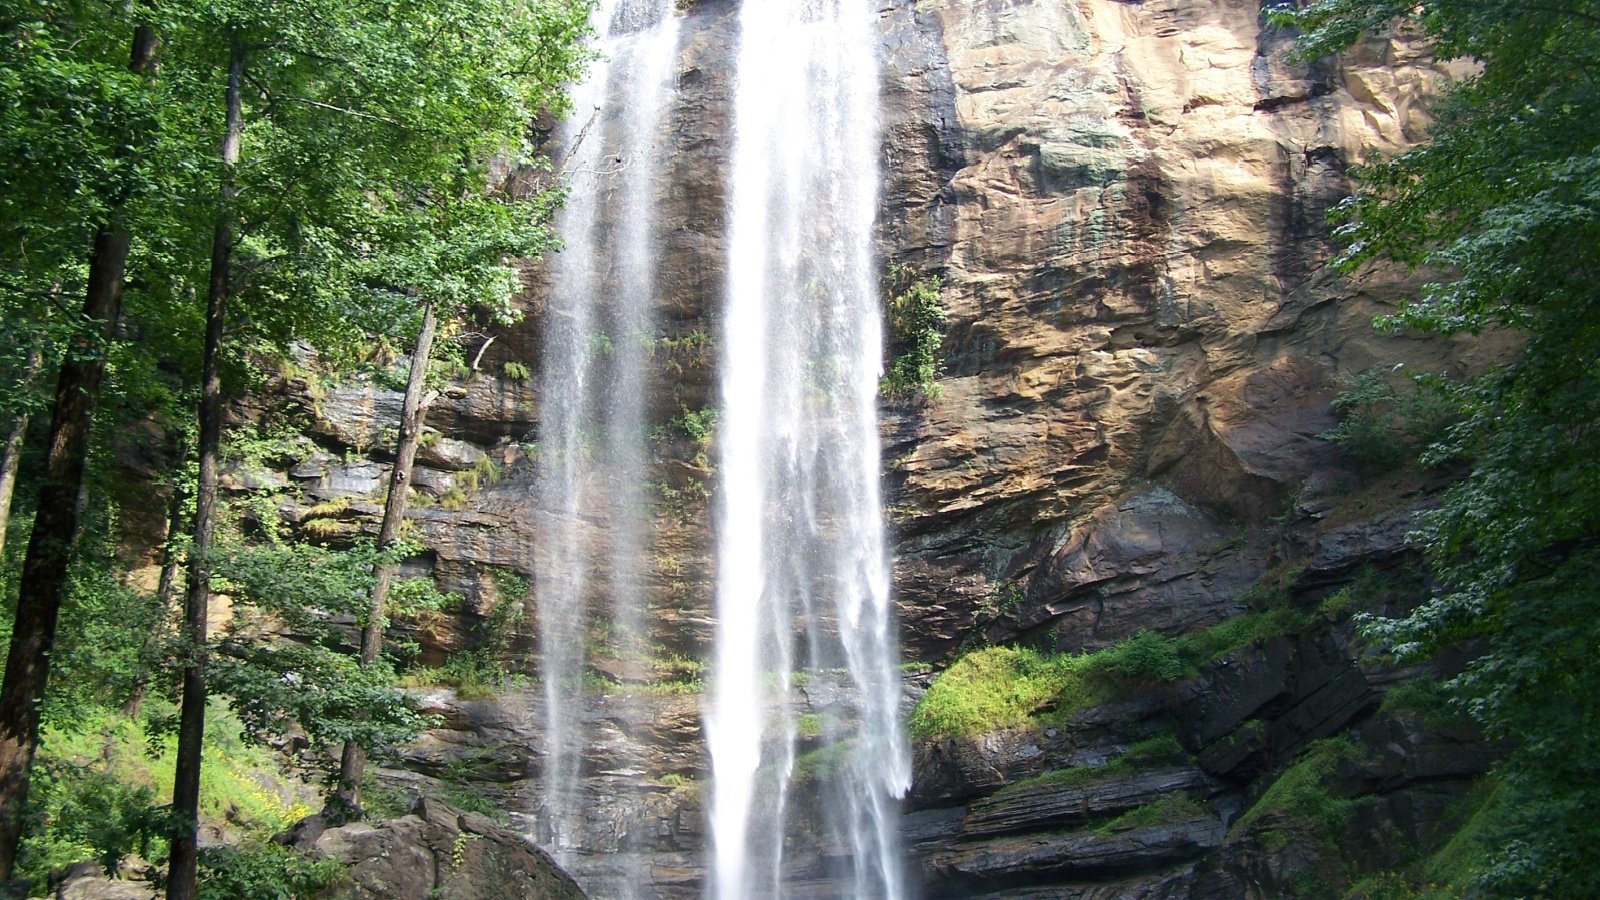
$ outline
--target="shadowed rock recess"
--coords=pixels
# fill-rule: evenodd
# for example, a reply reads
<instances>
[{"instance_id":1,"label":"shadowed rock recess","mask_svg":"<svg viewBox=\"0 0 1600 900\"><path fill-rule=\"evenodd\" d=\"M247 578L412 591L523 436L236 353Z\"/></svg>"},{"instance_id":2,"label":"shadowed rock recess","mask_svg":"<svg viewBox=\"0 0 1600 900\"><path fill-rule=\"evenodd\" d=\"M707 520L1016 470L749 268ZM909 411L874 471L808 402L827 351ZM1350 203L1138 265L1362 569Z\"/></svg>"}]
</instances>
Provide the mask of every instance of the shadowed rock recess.
<instances>
[{"instance_id":1,"label":"shadowed rock recess","mask_svg":"<svg viewBox=\"0 0 1600 900\"><path fill-rule=\"evenodd\" d=\"M1292 36L1269 29L1254 1L883 0L878 6L884 178L876 247L883 267L939 281L946 321L937 387L882 401L885 492L915 771L902 826L909 876L921 897L1220 897L1333 896L1359 877L1431 854L1451 837L1494 754L1470 728L1390 692L1422 673L1396 670L1355 634L1353 613L1402 611L1428 588L1405 534L1439 484L1420 469L1365 474L1322 436L1339 422L1330 402L1348 377L1400 358L1416 371L1464 373L1492 364L1501 349L1484 340L1426 340L1374 333L1369 323L1417 286L1404 272L1332 273L1326 211L1351 191L1347 170L1423 139L1425 103L1452 77L1421 45L1376 40L1342 63L1292 60ZM646 487L652 503L644 571L654 660L609 658L602 633L591 636L578 804L589 816L569 870L591 897L619 896L622 882L659 897L700 897L706 888L708 770L697 660L710 659L716 435L696 413L716 407L737 7L731 0L682 3L676 82L656 199L660 234ZM537 598L524 596L542 546L533 509L540 426L541 291L534 290L525 322L494 334L476 368L434 403L414 485L427 500L407 513L429 554L411 565L467 601L438 620L397 625L431 666L472 647L493 646L514 671L536 675ZM272 479L286 520L328 534L375 533L388 460L372 449L399 411L399 394L365 381L318 391L290 378L236 412L245 419L289 398L312 420L306 457L280 470L234 474L234 488ZM541 775L542 691L511 679L486 697L424 692L441 721L380 775L389 786L483 802L529 833ZM937 727L913 710L947 666L1005 647L1053 666L1086 659L1072 684L1010 716ZM815 724L842 707L841 685L816 677L796 694L798 809L830 763ZM824 845L803 822L786 839L793 896L838 896L830 862L849 849ZM406 840L432 847L490 826L467 816L437 823L425 807L419 823L348 835L339 846ZM1120 665L1135 644L1171 665Z\"/></svg>"}]
</instances>

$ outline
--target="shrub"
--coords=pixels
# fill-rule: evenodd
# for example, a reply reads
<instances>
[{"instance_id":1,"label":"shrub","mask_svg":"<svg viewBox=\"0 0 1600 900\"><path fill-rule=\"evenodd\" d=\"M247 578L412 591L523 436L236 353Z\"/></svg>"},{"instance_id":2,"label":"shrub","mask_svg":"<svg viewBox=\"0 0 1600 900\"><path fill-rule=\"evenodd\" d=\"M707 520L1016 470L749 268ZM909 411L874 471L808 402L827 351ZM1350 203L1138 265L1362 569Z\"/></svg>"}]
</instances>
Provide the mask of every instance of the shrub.
<instances>
[{"instance_id":1,"label":"shrub","mask_svg":"<svg viewBox=\"0 0 1600 900\"><path fill-rule=\"evenodd\" d=\"M1175 823L1208 814L1207 809L1185 794L1173 794L1140 806L1111 819L1095 829L1096 833L1103 836L1134 829Z\"/></svg>"},{"instance_id":2,"label":"shrub","mask_svg":"<svg viewBox=\"0 0 1600 900\"><path fill-rule=\"evenodd\" d=\"M1081 765L1050 771L1006 785L995 796L1000 796L1036 790L1042 787L1091 782L1126 777L1131 771L1139 768L1184 762L1190 758L1172 734L1161 734L1131 744L1123 754L1100 765Z\"/></svg>"},{"instance_id":3,"label":"shrub","mask_svg":"<svg viewBox=\"0 0 1600 900\"><path fill-rule=\"evenodd\" d=\"M1183 676L1187 668L1180 655L1178 641L1163 637L1147 629L1142 629L1133 636L1096 655L1095 666L1096 671L1109 671L1128 678L1173 681Z\"/></svg>"},{"instance_id":4,"label":"shrub","mask_svg":"<svg viewBox=\"0 0 1600 900\"><path fill-rule=\"evenodd\" d=\"M941 352L947 318L940 297L943 279L932 277L913 280L909 267L899 266L890 270L890 284L905 284L904 288L892 294L888 303L889 344L893 357L881 384L881 391L889 397L938 396L937 380L941 372L943 358Z\"/></svg>"},{"instance_id":5,"label":"shrub","mask_svg":"<svg viewBox=\"0 0 1600 900\"><path fill-rule=\"evenodd\" d=\"M529 367L522 363L514 361L508 361L503 366L502 371L505 379L517 383L525 382L530 378L531 374Z\"/></svg>"},{"instance_id":6,"label":"shrub","mask_svg":"<svg viewBox=\"0 0 1600 900\"><path fill-rule=\"evenodd\" d=\"M1047 707L1063 713L1092 705L1102 694L1085 679L1086 657L1071 655L1049 655L1027 648L991 647L962 656L933 683L908 720L913 734L919 737L941 737L979 733L1022 724Z\"/></svg>"},{"instance_id":7,"label":"shrub","mask_svg":"<svg viewBox=\"0 0 1600 900\"><path fill-rule=\"evenodd\" d=\"M1332 405L1340 420L1338 426L1320 436L1339 446L1364 474L1377 474L1415 459L1421 450L1442 436L1446 428L1460 417L1459 407L1451 397L1436 386L1411 379L1396 379L1390 370L1373 368L1344 380L1345 389L1334 398Z\"/></svg>"},{"instance_id":8,"label":"shrub","mask_svg":"<svg viewBox=\"0 0 1600 900\"><path fill-rule=\"evenodd\" d=\"M199 897L203 900L312 900L323 895L340 880L345 870L337 860L311 858L286 847L265 841L235 847L222 847L203 850L200 857Z\"/></svg>"},{"instance_id":9,"label":"shrub","mask_svg":"<svg viewBox=\"0 0 1600 900\"><path fill-rule=\"evenodd\" d=\"M1328 783L1335 774L1340 763L1359 759L1359 749L1345 737L1325 739L1312 744L1301 759L1282 773L1259 799L1234 825L1234 832L1242 832L1268 812L1277 812L1315 827L1325 839L1334 840L1348 817L1354 803L1352 799L1333 795L1328 789Z\"/></svg>"}]
</instances>

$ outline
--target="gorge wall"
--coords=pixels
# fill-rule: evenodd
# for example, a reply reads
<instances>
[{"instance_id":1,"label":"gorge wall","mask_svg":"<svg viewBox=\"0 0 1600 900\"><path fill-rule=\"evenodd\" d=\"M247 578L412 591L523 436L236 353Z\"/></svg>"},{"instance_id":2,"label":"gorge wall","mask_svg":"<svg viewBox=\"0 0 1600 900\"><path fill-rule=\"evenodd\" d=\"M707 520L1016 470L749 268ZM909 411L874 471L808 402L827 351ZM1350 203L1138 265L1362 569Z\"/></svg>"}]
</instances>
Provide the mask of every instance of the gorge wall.
<instances>
[{"instance_id":1,"label":"gorge wall","mask_svg":"<svg viewBox=\"0 0 1600 900\"><path fill-rule=\"evenodd\" d=\"M1382 699L1412 673L1392 671L1353 632L1351 612L1401 608L1424 588L1403 536L1434 484L1414 468L1364 476L1326 440L1341 379L1400 358L1416 371L1463 372L1492 359L1493 346L1376 334L1369 324L1416 285L1404 272L1332 273L1326 210L1350 192L1349 168L1423 139L1426 103L1450 77L1418 45L1375 41L1344 62L1299 63L1253 2L1166 0L884 0L876 6L884 74L880 261L941 282L948 323L937 393L882 405L886 500L906 677L906 710L961 652L1003 644L1071 654L1110 647L1146 629L1171 638L1286 609L1279 622L1170 680L1134 678L1088 705L981 734L921 734L904 834L922 896L1172 897L1316 896L1441 845L1490 755L1468 728ZM667 373L649 395L652 571L645 573L656 658L646 665L607 656L604 633L592 633L580 804L592 819L571 871L597 897L642 871L656 896L699 896L704 889L705 758L698 661L710 658L715 437L701 413L715 407L737 3L682 2L676 85L656 212L661 226L652 358ZM536 601L521 597L541 544L533 508L539 449L542 292L534 290L525 323L500 332L431 411L410 518L431 556L415 563L468 601L443 621L402 625L430 665L491 639L514 668L536 674ZM271 471L235 470L234 489L271 487L285 519L328 536L376 530L387 461L374 449L399 412L400 395L368 380L322 388L289 376L238 414L255 418L286 396L298 404L308 435L304 456ZM426 734L384 779L423 792L468 785L530 831L538 815L541 692L510 684L490 698L464 700L445 688L426 694L445 725ZM1258 802L1294 766L1313 764L1343 815L1318 825ZM832 896L827 847L798 830L786 861L799 896ZM794 713L803 722L839 702L817 683ZM801 724L802 750L821 747ZM799 760L824 771L826 753Z\"/></svg>"}]
</instances>

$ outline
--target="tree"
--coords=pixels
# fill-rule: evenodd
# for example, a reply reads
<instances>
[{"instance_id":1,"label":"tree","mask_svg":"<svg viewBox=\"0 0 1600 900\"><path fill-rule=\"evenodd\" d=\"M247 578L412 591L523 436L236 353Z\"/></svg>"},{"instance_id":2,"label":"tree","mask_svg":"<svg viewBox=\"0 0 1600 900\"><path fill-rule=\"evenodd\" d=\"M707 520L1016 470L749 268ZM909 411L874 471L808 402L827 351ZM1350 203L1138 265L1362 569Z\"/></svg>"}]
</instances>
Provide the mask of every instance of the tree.
<instances>
[{"instance_id":1,"label":"tree","mask_svg":"<svg viewBox=\"0 0 1600 900\"><path fill-rule=\"evenodd\" d=\"M1360 193L1338 210L1347 268L1381 257L1450 273L1379 326L1444 334L1511 328L1526 339L1513 362L1451 391L1467 414L1424 458L1462 460L1470 471L1421 522L1419 535L1444 589L1406 618L1370 622L1368 632L1390 643L1401 657L1416 657L1465 640L1479 640L1482 651L1455 684L1467 709L1494 734L1516 744L1500 771L1513 797L1511 821L1486 874L1486 885L1507 896L1591 897L1600 863L1600 699L1600 435L1600 5L1590 0L1421 0L1326 0L1276 18L1305 29L1302 49L1308 56L1336 52L1391 28L1411 29L1432 40L1437 56L1475 60L1481 67L1439 102L1429 144L1359 171Z\"/></svg>"},{"instance_id":2,"label":"tree","mask_svg":"<svg viewBox=\"0 0 1600 900\"><path fill-rule=\"evenodd\" d=\"M31 418L32 410L26 405L20 405L12 413L13 419L3 447L0 451L0 556L4 555L5 541L8 530L17 477L25 438ZM17 386L16 393L25 397L32 393L33 384L42 366L42 357L39 349L29 349L22 380Z\"/></svg>"},{"instance_id":3,"label":"tree","mask_svg":"<svg viewBox=\"0 0 1600 900\"><path fill-rule=\"evenodd\" d=\"M359 326L439 301L458 308L491 296L504 306L517 282L506 255L537 249L544 233L526 205L485 199L487 162L497 154L524 151L524 136L535 111L561 105L560 85L576 75L587 8L568 0L502 3L488 0L306 0L280 4L214 3L194 8L187 22L192 46L173 55L194 60L193 77L205 84L209 46L228 47L221 175L217 183L199 431L200 468L184 628L186 661L175 785L168 897L189 900L196 895L196 831L205 701L206 617L214 524L223 388L221 381L230 296L248 303L247 329L261 335L365 338ZM498 216L503 227L475 237L457 226L493 224ZM244 335L234 332L233 346L248 346Z\"/></svg>"},{"instance_id":4,"label":"tree","mask_svg":"<svg viewBox=\"0 0 1600 900\"><path fill-rule=\"evenodd\" d=\"M403 404L395 457L378 538L378 549L392 550L400 536L413 467L426 411L423 394L437 324L434 306L430 303L425 308L423 320L413 351ZM398 569L393 559L382 559L375 565L373 583L360 638L359 660L362 668L369 669L378 662L382 648L387 602L391 583ZM340 769L333 804L346 813L358 813L360 809L360 788L365 772L366 752L357 740L347 740L342 748Z\"/></svg>"},{"instance_id":5,"label":"tree","mask_svg":"<svg viewBox=\"0 0 1600 900\"><path fill-rule=\"evenodd\" d=\"M52 238L92 221L93 228L81 321L58 371L43 481L21 580L21 591L0 693L0 881L10 878L21 833L21 816L28 789L28 771L38 747L39 711L50 673L50 656L61 609L78 521L78 499L86 461L91 418L104 372L104 352L121 304L124 276L131 238L121 210L138 188L138 174L129 179L116 170L129 167L126 148L140 145L140 133L148 124L148 100L139 81L153 72L157 37L147 21L118 21L132 36L127 68L136 78L125 78L106 66L72 60L70 46L83 38L74 26L85 25L91 34L104 35L89 22L47 19L48 10L25 9L41 19L24 18L12 30L18 31L3 77L39 90L42 114L24 110L29 125L48 127L50 114L83 115L82 103L90 116L110 120L112 127L98 137L120 141L104 158L90 189L99 206L86 217L84 209L50 210L24 220ZM6 186L39 186L7 171ZM25 293L30 287L24 276L12 286Z\"/></svg>"}]
</instances>

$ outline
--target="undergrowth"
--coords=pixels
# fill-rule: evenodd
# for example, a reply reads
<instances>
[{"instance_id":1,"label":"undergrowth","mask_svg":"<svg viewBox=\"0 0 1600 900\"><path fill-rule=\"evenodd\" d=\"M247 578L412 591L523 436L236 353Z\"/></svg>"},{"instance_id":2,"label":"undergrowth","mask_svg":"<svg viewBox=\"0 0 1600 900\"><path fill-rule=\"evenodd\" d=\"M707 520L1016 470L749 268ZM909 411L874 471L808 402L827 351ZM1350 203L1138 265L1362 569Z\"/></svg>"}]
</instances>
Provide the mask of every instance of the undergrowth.
<instances>
[{"instance_id":1,"label":"undergrowth","mask_svg":"<svg viewBox=\"0 0 1600 900\"><path fill-rule=\"evenodd\" d=\"M1241 833L1269 813L1278 813L1317 829L1321 836L1329 840L1336 840L1354 805L1355 800L1330 793L1328 785L1341 763L1357 760L1361 752L1349 739L1338 737L1321 740L1311 745L1301 759L1282 773L1252 807L1233 824L1233 833Z\"/></svg>"},{"instance_id":2,"label":"undergrowth","mask_svg":"<svg viewBox=\"0 0 1600 900\"><path fill-rule=\"evenodd\" d=\"M1288 606L1286 594L1251 598L1260 611L1240 615L1199 631L1170 638L1145 629L1111 647L1085 654L1051 654L1024 647L990 647L964 654L932 684L910 717L909 726L915 738L938 738L976 734L1033 723L1060 722L1074 712L1105 702L1132 688L1194 676L1202 665L1264 638L1302 628L1311 620L1306 613Z\"/></svg>"},{"instance_id":3,"label":"undergrowth","mask_svg":"<svg viewBox=\"0 0 1600 900\"><path fill-rule=\"evenodd\" d=\"M130 853L159 863L167 853L163 804L170 802L176 737L159 732L159 723L172 711L153 698L147 701L148 717L140 722L103 708L87 708L76 722L52 724L43 734L27 811L28 832L19 855L17 874L31 885L35 895L44 894L51 871L91 858L110 868ZM200 822L262 840L312 812L317 790L285 776L271 752L240 739L241 723L222 703L214 703L208 711L200 796ZM204 896L259 896L250 894L212 894Z\"/></svg>"}]
</instances>

